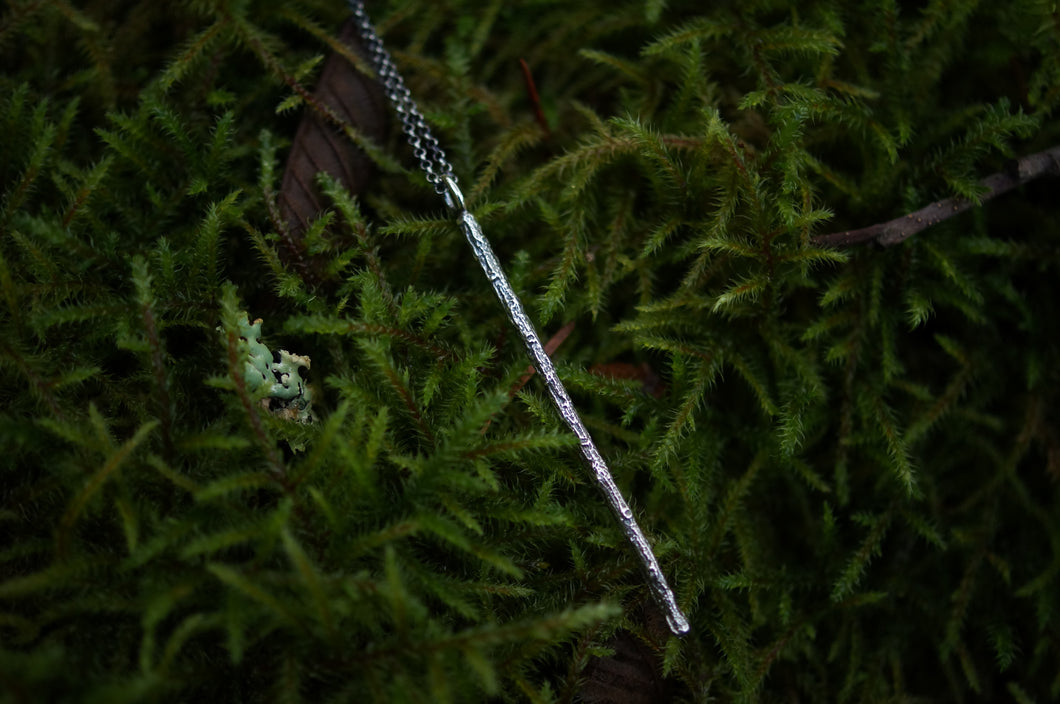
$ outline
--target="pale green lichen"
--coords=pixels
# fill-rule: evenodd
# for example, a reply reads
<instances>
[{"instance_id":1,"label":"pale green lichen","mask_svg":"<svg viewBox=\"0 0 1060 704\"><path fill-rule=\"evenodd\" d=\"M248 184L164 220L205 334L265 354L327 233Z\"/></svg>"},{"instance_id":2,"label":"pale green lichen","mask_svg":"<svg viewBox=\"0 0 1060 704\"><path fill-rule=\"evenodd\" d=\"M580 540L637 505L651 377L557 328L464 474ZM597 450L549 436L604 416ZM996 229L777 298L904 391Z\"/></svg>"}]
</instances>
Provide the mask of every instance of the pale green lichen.
<instances>
[{"instance_id":1,"label":"pale green lichen","mask_svg":"<svg viewBox=\"0 0 1060 704\"><path fill-rule=\"evenodd\" d=\"M310 358L281 350L275 355L261 341L262 318L250 323L248 314L244 313L239 325L240 347L245 355L244 378L248 389L253 395L262 397L262 405L272 413L281 418L307 424L313 421L311 388L301 377L300 368L310 369Z\"/></svg>"}]
</instances>

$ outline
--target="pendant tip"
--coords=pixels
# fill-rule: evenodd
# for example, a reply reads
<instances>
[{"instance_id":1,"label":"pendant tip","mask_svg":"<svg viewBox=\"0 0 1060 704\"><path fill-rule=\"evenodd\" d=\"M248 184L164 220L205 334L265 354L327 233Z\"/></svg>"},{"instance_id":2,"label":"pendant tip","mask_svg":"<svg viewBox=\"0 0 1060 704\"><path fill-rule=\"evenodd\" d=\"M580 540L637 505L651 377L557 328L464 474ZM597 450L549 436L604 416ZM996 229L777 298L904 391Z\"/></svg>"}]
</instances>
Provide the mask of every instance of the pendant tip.
<instances>
[{"instance_id":1,"label":"pendant tip","mask_svg":"<svg viewBox=\"0 0 1060 704\"><path fill-rule=\"evenodd\" d=\"M683 613L678 610L667 615L666 619L670 630L673 635L680 637L687 635L690 631L690 625Z\"/></svg>"}]
</instances>

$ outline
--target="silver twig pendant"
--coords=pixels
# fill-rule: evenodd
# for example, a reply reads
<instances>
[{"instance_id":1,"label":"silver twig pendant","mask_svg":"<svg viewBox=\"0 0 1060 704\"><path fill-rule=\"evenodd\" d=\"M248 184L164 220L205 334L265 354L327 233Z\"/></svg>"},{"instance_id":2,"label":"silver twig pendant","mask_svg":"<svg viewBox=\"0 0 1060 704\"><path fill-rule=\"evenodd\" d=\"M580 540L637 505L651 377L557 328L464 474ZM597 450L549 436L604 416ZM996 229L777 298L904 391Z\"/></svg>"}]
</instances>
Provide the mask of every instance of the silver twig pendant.
<instances>
[{"instance_id":1,"label":"silver twig pendant","mask_svg":"<svg viewBox=\"0 0 1060 704\"><path fill-rule=\"evenodd\" d=\"M565 423L578 438L581 451L608 503L641 562L654 598L665 614L670 630L679 637L689 631L689 622L678 606L673 593L644 534L614 482L606 464L577 413L574 406L520 301L512 287L475 217L467 210L451 166L416 105L359 0L350 0L349 4L372 63L388 97L401 119L404 131L424 172L456 217L476 257L505 308L509 318L520 334L535 367L543 379L552 401Z\"/></svg>"}]
</instances>

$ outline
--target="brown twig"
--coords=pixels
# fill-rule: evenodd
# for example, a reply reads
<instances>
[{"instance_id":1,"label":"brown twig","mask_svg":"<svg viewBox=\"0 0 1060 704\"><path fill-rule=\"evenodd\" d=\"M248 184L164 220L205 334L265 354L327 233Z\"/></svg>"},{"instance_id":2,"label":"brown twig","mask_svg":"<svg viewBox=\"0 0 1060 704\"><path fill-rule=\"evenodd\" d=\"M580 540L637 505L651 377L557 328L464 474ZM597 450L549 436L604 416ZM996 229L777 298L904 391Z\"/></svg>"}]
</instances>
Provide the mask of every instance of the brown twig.
<instances>
[{"instance_id":1,"label":"brown twig","mask_svg":"<svg viewBox=\"0 0 1060 704\"><path fill-rule=\"evenodd\" d=\"M546 353L551 357L559 347L567 338L574 329L576 324L575 321L570 321L552 336L544 346ZM508 394L509 398L514 398L517 393L526 385L536 372L536 370L532 364L526 368L526 372L521 377L510 389ZM485 423L480 432L484 435L492 423L493 415Z\"/></svg>"},{"instance_id":2,"label":"brown twig","mask_svg":"<svg viewBox=\"0 0 1060 704\"><path fill-rule=\"evenodd\" d=\"M547 121L544 115L541 104L539 95L528 64L524 59L520 58L519 61L521 66L524 79L529 97L534 107L535 113L535 119L542 129L546 140L551 138L551 132Z\"/></svg>"},{"instance_id":3,"label":"brown twig","mask_svg":"<svg viewBox=\"0 0 1060 704\"><path fill-rule=\"evenodd\" d=\"M575 328L575 321L570 321L552 336L544 346L546 353L551 357L558 348ZM536 370L533 365L529 365L524 373L516 384L509 390L509 397L512 398L525 386L536 372Z\"/></svg>"},{"instance_id":4,"label":"brown twig","mask_svg":"<svg viewBox=\"0 0 1060 704\"><path fill-rule=\"evenodd\" d=\"M847 247L874 241L886 247L900 243L923 230L980 204L963 197L953 197L934 202L916 211L890 221L859 229L822 235L811 238L811 242L817 247ZM1060 145L1047 150L1021 158L1013 162L1007 171L991 174L978 182L987 191L980 197L980 203L989 200L1018 186L1045 175L1060 175Z\"/></svg>"},{"instance_id":5,"label":"brown twig","mask_svg":"<svg viewBox=\"0 0 1060 704\"><path fill-rule=\"evenodd\" d=\"M383 373L391 387L404 403L410 415L431 446L437 446L437 441L415 400L411 391L399 374L392 367L388 366L383 369Z\"/></svg>"}]
</instances>

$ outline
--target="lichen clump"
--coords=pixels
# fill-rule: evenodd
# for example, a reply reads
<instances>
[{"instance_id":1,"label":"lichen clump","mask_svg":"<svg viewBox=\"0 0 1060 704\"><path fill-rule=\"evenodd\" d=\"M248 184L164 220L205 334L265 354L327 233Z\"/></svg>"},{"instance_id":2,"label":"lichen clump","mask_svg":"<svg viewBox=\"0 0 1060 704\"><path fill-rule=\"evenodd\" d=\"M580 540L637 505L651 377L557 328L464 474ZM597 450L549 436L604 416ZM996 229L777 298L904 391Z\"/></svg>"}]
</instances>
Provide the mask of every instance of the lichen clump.
<instances>
[{"instance_id":1,"label":"lichen clump","mask_svg":"<svg viewBox=\"0 0 1060 704\"><path fill-rule=\"evenodd\" d=\"M244 311L240 327L240 348L245 354L244 377L248 390L256 396L261 395L261 405L279 418L306 424L313 422L311 388L301 377L300 368L310 369L311 361L308 356L297 355L281 349L275 355L261 340L261 328L264 321L259 318L250 324L249 317Z\"/></svg>"}]
</instances>

